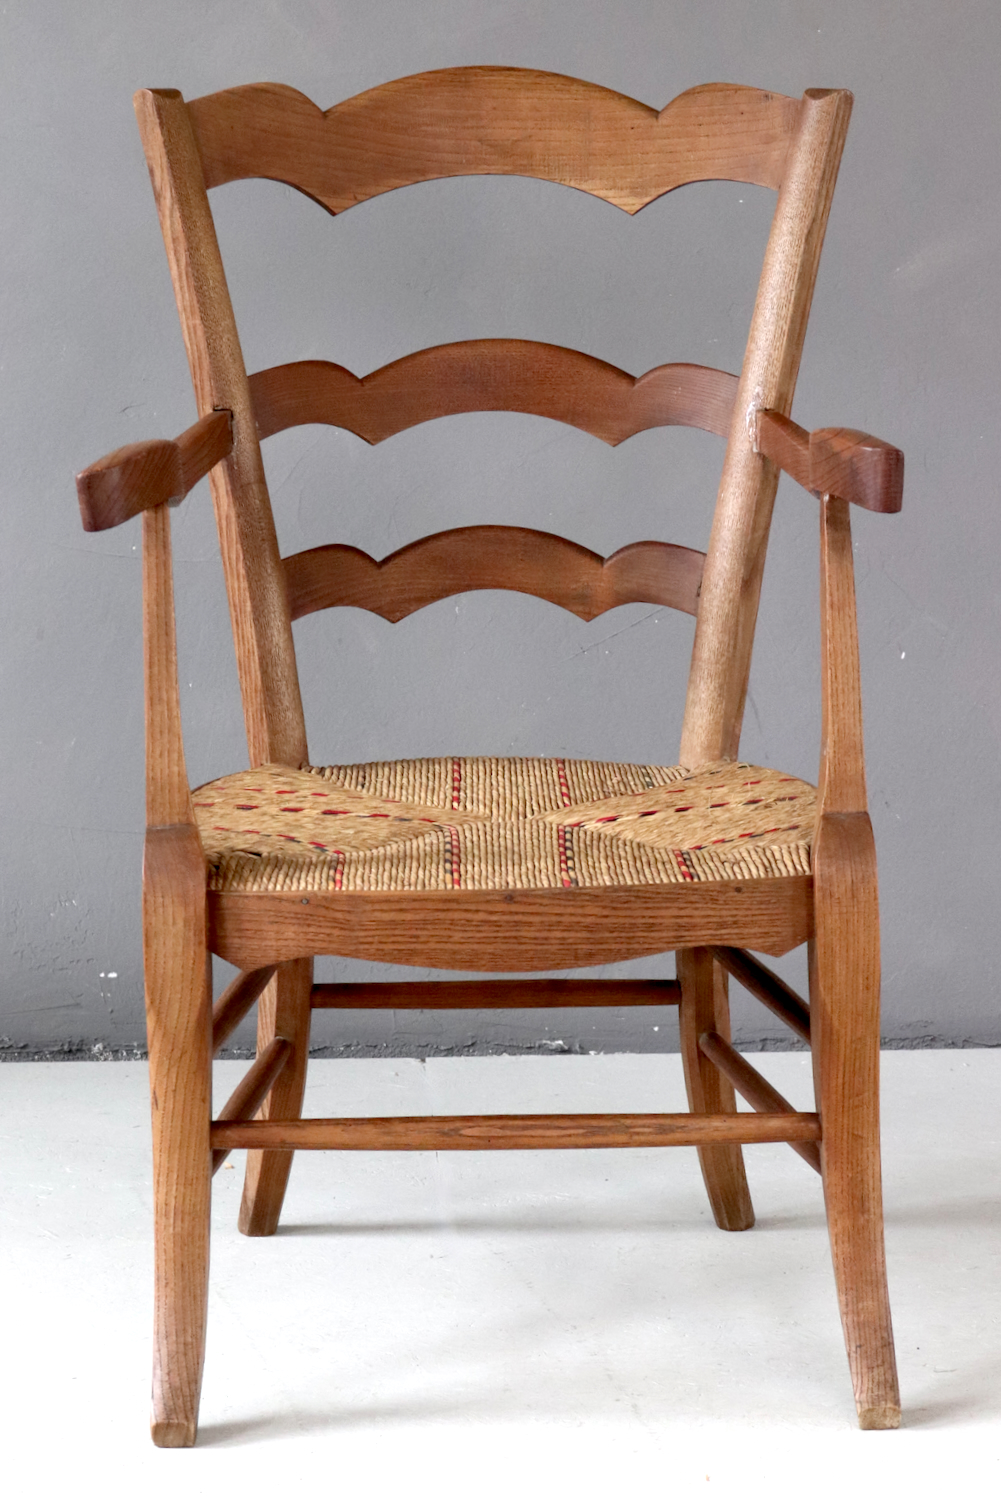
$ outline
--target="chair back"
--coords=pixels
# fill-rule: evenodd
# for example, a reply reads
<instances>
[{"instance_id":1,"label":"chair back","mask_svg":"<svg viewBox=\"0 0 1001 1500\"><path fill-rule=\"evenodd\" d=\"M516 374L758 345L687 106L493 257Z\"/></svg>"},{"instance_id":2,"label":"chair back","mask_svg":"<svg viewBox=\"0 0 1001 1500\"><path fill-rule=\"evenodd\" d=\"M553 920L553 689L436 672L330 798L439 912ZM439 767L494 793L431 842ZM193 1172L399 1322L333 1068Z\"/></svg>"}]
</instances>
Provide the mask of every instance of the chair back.
<instances>
[{"instance_id":1,"label":"chair back","mask_svg":"<svg viewBox=\"0 0 1001 1500\"><path fill-rule=\"evenodd\" d=\"M252 763L304 764L308 755L291 628L293 617L337 603L361 604L395 620L434 599L471 588L514 588L553 600L586 618L628 600L669 604L696 614L696 629L680 756L685 765L736 758L777 470L755 451L755 412L790 410L830 202L851 109L847 91L810 90L799 100L752 88L712 83L683 93L660 111L590 83L528 69L454 68L396 80L323 111L291 87L266 83L231 89L186 103L175 90L142 90L135 102L171 270L200 417L223 407L234 414L234 450L211 476ZM288 183L334 214L393 188L441 177L499 173L543 178L589 192L632 213L679 185L707 179L728 179L771 187L777 200L740 377L694 365L665 365L637 379L579 352L521 340L480 340L419 351L361 380L336 365L309 360L247 375L208 200L209 189L234 180L261 176ZM656 425L692 425L726 438L726 452L707 554L651 541L623 549L607 561L565 540L513 527L473 527L424 538L378 565L354 548L331 546L281 559L261 457L261 440L299 422L330 422L375 442L412 424L454 412L495 409L533 412L570 422L612 443Z\"/></svg>"}]
</instances>

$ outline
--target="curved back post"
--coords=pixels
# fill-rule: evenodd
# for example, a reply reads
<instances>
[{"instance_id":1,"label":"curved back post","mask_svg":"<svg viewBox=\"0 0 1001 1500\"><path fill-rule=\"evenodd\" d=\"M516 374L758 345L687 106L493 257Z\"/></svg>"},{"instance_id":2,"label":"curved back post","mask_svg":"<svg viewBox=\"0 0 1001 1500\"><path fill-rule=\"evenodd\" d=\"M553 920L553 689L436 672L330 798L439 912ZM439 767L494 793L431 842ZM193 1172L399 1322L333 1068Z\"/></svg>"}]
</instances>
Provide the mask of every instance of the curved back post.
<instances>
[{"instance_id":1,"label":"curved back post","mask_svg":"<svg viewBox=\"0 0 1001 1500\"><path fill-rule=\"evenodd\" d=\"M247 376L188 109L177 90L141 90L135 97L136 111L158 209L200 417L219 407L233 412L233 448L229 457L212 471L210 481L220 539L238 667L251 765L271 762L297 766L309 760L287 600Z\"/></svg>"},{"instance_id":2,"label":"curved back post","mask_svg":"<svg viewBox=\"0 0 1001 1500\"><path fill-rule=\"evenodd\" d=\"M767 407L787 416L792 403L822 245L853 100L847 91L810 90L804 95L798 131L790 147L765 256L734 411L707 554L690 673L680 756L683 764L693 766L715 760L737 758L765 554L778 477L777 467L756 452L756 411Z\"/></svg>"}]
</instances>

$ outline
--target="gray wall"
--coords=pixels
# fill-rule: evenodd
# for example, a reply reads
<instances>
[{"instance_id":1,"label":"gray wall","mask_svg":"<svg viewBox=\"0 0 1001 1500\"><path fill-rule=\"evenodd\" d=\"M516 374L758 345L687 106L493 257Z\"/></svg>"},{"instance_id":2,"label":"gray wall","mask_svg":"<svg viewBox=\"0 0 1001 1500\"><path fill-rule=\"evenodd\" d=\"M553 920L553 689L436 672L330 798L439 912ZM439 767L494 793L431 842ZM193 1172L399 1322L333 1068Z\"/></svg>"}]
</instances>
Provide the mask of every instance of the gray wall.
<instances>
[{"instance_id":1,"label":"gray wall","mask_svg":"<svg viewBox=\"0 0 1001 1500\"><path fill-rule=\"evenodd\" d=\"M808 85L850 86L857 103L830 226L794 414L806 427L841 422L879 433L907 452L907 494L902 517L855 517L870 790L881 860L887 1037L898 1044L1001 1042L997 946L999 775L997 401L1001 7L973 0L722 0L238 0L19 0L0 19L3 203L0 296L3 758L0 1031L9 1050L143 1043L138 887L143 813L138 523L95 538L80 532L71 477L83 464L121 443L180 431L195 415L162 247L129 99L139 85L177 86L189 97L262 77L292 83L324 106L397 75L454 64L507 63L578 74L656 105L707 79L743 81L797 95ZM521 336L578 346L637 373L672 358L738 368L772 201L763 189L701 184L668 196L632 219L599 201L540 183L491 179L428 184L378 199L336 220L278 184L236 184L214 196L249 367L326 356L362 374L416 347L474 336ZM490 752L671 760L676 752L692 628L689 619L635 605L586 626L538 601L488 593L445 602L396 627L354 611L315 616L297 626L313 759ZM273 438L265 453L284 551L338 538L380 555L428 531L484 520L543 526L605 553L644 535L704 546L722 449L713 437L677 429L643 434L617 450L538 418L507 415L454 418L405 433L373 450L347 434L311 427ZM814 779L819 748L816 504L783 480L765 584L742 753ZM201 488L175 516L184 706L190 773L196 783L246 763L237 690L207 489ZM557 1045L649 1049L677 1044L670 1015L542 1016L318 1020L318 1042L361 1049ZM737 1035L765 1042L782 1028L742 1001ZM329 961L327 976L373 974L371 966Z\"/></svg>"}]
</instances>

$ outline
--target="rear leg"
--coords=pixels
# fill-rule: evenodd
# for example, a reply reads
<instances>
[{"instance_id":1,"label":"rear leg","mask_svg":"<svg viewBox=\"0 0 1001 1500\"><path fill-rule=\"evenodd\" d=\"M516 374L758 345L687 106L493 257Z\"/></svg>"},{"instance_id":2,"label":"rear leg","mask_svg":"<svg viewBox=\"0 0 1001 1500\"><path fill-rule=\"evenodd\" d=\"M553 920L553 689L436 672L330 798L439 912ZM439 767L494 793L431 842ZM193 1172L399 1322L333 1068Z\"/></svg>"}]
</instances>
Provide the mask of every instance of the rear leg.
<instances>
[{"instance_id":1,"label":"rear leg","mask_svg":"<svg viewBox=\"0 0 1001 1500\"><path fill-rule=\"evenodd\" d=\"M682 949L676 953L677 974L682 988L680 1011L681 1048L690 1110L696 1114L735 1113L736 1107L734 1088L699 1050L698 1039L704 1032L714 1031L729 1042L731 1035L726 975L706 948ZM753 1227L754 1215L746 1179L741 1145L735 1144L697 1147L700 1165L716 1223L721 1229L742 1230Z\"/></svg>"},{"instance_id":2,"label":"rear leg","mask_svg":"<svg viewBox=\"0 0 1001 1500\"><path fill-rule=\"evenodd\" d=\"M277 1035L292 1043L292 1052L257 1116L264 1119L298 1119L301 1113L309 1050L313 959L299 959L281 965L258 1001L258 1057ZM243 1196L239 1218L239 1230L249 1236L271 1236L277 1229L294 1153L280 1150L250 1150L248 1154Z\"/></svg>"}]
</instances>

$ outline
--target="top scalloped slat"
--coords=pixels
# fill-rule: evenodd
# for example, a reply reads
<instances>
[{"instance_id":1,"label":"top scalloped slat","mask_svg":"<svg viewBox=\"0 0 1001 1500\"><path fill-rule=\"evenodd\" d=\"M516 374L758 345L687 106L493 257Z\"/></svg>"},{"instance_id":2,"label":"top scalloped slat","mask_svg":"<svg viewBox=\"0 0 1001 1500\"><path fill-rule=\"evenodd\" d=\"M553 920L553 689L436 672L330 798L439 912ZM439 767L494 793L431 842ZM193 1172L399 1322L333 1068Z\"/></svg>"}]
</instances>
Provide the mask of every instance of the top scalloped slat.
<instances>
[{"instance_id":1,"label":"top scalloped slat","mask_svg":"<svg viewBox=\"0 0 1001 1500\"><path fill-rule=\"evenodd\" d=\"M522 69L475 67L428 72L389 82L323 111L304 95L285 85L260 82L192 100L189 106L208 188L249 177L270 178L297 188L333 213L403 185L452 176L506 174L552 180L598 196L631 213L681 184L708 179L730 179L778 189L802 102L746 86L707 84L680 94L661 111L603 87L557 74Z\"/></svg>"}]
</instances>

